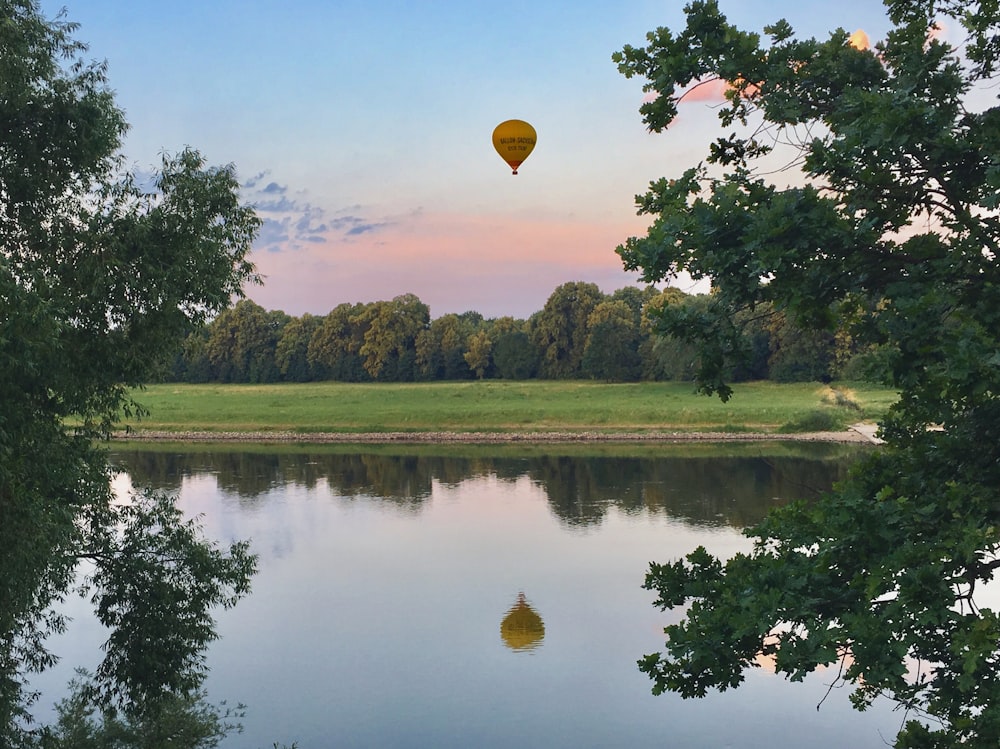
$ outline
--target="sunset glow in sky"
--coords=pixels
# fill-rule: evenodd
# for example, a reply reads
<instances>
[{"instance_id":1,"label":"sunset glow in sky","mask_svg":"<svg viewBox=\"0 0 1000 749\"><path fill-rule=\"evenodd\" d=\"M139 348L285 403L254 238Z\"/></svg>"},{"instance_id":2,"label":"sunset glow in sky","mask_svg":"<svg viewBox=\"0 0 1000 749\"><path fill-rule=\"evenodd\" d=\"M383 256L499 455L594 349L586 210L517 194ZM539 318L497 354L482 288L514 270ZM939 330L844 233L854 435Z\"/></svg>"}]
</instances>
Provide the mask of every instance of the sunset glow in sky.
<instances>
[{"instance_id":1,"label":"sunset glow in sky","mask_svg":"<svg viewBox=\"0 0 1000 749\"><path fill-rule=\"evenodd\" d=\"M124 149L139 170L154 168L161 154L195 146L213 164L235 163L245 192L266 223L253 254L266 285L247 289L250 298L268 309L323 315L342 302L372 302L411 292L430 306L432 317L474 309L488 317L526 317L540 309L556 286L569 281L595 282L606 293L637 282L613 251L630 236L643 234L649 219L635 215L634 199L653 179L677 175L703 157L715 124L712 102L693 96L668 133L647 133L637 111L642 101L641 81L623 78L609 57L624 45L643 46L646 32L660 26L681 29L682 1L511 0L501 3L472 0L294 0L290 2L47 0L41 6L50 18L66 5L68 19L82 24L76 37L90 44L90 57L108 61L110 81L132 127ZM721 0L728 20L752 31L785 16L800 36L825 36L834 28L863 29L874 43L888 27L881 5L873 0L843 0L837 3ZM538 133L537 147L515 177L493 149L490 136L497 123L514 118L530 121Z\"/></svg>"}]
</instances>

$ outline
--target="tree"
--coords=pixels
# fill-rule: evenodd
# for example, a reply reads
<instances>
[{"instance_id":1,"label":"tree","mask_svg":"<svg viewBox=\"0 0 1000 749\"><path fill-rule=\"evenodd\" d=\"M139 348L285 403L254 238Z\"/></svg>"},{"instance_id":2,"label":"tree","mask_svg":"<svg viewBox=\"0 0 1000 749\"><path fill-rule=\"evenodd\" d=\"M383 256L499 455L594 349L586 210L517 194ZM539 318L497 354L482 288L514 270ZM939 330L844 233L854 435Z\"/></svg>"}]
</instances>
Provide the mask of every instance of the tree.
<instances>
[{"instance_id":1,"label":"tree","mask_svg":"<svg viewBox=\"0 0 1000 749\"><path fill-rule=\"evenodd\" d=\"M209 168L193 149L165 157L151 188L141 188L133 175L122 172L121 141L127 125L107 85L104 65L85 61L86 46L74 39L75 24L44 19L35 0L0 1L0 223L0 580L0 745L23 746L32 741L25 677L53 663L44 638L66 624L49 607L70 592L79 560L87 556L108 574L93 580L88 593L99 611L141 610L148 591L138 586L120 590L115 565L125 559L142 560L150 581L173 579L176 589L196 593L183 608L168 608L138 629L132 616L110 614L111 639L96 682L105 700L137 714L170 694L178 697L200 684L199 655L215 633L210 611L214 605L230 605L246 590L254 561L242 544L220 552L184 523L167 500L113 505L105 447L101 445L123 413L142 411L130 394L176 351L185 333L224 308L256 274L247 256L260 223L251 208L240 204L234 168ZM164 671L143 669L163 641L175 648L161 662L180 666L169 680ZM123 547L114 531L125 526L137 531Z\"/></svg>"},{"instance_id":2,"label":"tree","mask_svg":"<svg viewBox=\"0 0 1000 749\"><path fill-rule=\"evenodd\" d=\"M300 318L294 318L283 327L275 348L275 361L284 380L295 382L305 382L323 379L308 360L308 350L310 341L323 322L323 318L306 313Z\"/></svg>"},{"instance_id":3,"label":"tree","mask_svg":"<svg viewBox=\"0 0 1000 749\"><path fill-rule=\"evenodd\" d=\"M595 306L605 297L594 283L570 282L560 286L550 295L542 311L534 317L531 333L532 341L541 352L541 376L549 379L580 377L580 364L583 357L588 333L587 321Z\"/></svg>"},{"instance_id":4,"label":"tree","mask_svg":"<svg viewBox=\"0 0 1000 749\"><path fill-rule=\"evenodd\" d=\"M477 324L468 318L450 312L430 322L428 326L417 334L414 344L417 364L424 380L446 380L469 379L472 375L472 370L465 360L466 342L469 336L475 331Z\"/></svg>"},{"instance_id":5,"label":"tree","mask_svg":"<svg viewBox=\"0 0 1000 749\"><path fill-rule=\"evenodd\" d=\"M413 294L404 294L387 301L380 301L367 306L357 320L365 327L364 342L358 351L364 358L364 368L373 378L389 381L413 381L415 365L415 342L418 334L428 326L430 321L429 308Z\"/></svg>"},{"instance_id":6,"label":"tree","mask_svg":"<svg viewBox=\"0 0 1000 749\"><path fill-rule=\"evenodd\" d=\"M539 352L530 339L527 329L527 322L507 316L492 321L489 330L490 337L493 342L492 355L493 366L497 377L512 380L523 380L532 378L537 375L539 364Z\"/></svg>"},{"instance_id":7,"label":"tree","mask_svg":"<svg viewBox=\"0 0 1000 749\"><path fill-rule=\"evenodd\" d=\"M167 376L169 380L185 382L202 383L211 381L215 375L207 352L208 332L207 326L200 326L186 336L180 349L175 356L174 364Z\"/></svg>"},{"instance_id":8,"label":"tree","mask_svg":"<svg viewBox=\"0 0 1000 749\"><path fill-rule=\"evenodd\" d=\"M464 358L468 366L475 374L478 379L484 379L491 366L492 343L486 330L481 329L468 337L466 344L466 351Z\"/></svg>"},{"instance_id":9,"label":"tree","mask_svg":"<svg viewBox=\"0 0 1000 749\"><path fill-rule=\"evenodd\" d=\"M728 84L719 116L726 134L713 142L704 163L651 185L638 208L654 217L648 236L630 239L618 250L626 266L656 283L683 269L714 284L710 307L686 318L666 306L658 327L701 346L700 386L727 399L732 391L723 378L729 361L740 354L736 313L769 303L803 329L830 330L841 320L859 346L881 345L887 356L888 383L901 394L880 427L885 446L862 461L849 480L817 504L794 504L747 531L754 548L723 562L700 548L678 562L652 564L646 583L663 607L687 606L683 621L668 627L665 649L640 661L658 692L669 689L690 697L739 685L758 654L773 655L778 671L796 680L821 664L839 664L859 708L885 693L910 710L897 747L995 747L1000 739L1000 617L976 598L1000 566L1000 269L1000 109L988 84L1000 60L1000 14L995 3L942 0L887 0L890 33L873 50L858 48L841 29L824 40L797 39L785 20L764 28L767 40L729 25L715 2L691 2L686 27L678 33L662 28L648 34L645 48L625 47L613 56L624 76L643 76L649 96L640 111L651 130L662 131L676 117L686 89L714 79ZM942 25L968 35L963 49L955 49L936 32ZM774 163L792 164L791 171L774 172Z\"/></svg>"},{"instance_id":10,"label":"tree","mask_svg":"<svg viewBox=\"0 0 1000 749\"><path fill-rule=\"evenodd\" d=\"M644 308L649 302L663 293L650 284L642 288L629 285L616 290L610 296L610 301L622 301L627 305L633 316L633 323L637 328L641 327L643 312ZM672 290L681 294L677 289Z\"/></svg>"},{"instance_id":11,"label":"tree","mask_svg":"<svg viewBox=\"0 0 1000 749\"><path fill-rule=\"evenodd\" d=\"M694 375L688 376L687 370L698 357L690 345L678 345L674 338L657 333L657 321L661 315L659 311L665 304L683 304L689 295L673 287L667 287L644 303L640 320L641 338L639 348L641 363L641 377L646 380L678 379L683 380L692 380Z\"/></svg>"},{"instance_id":12,"label":"tree","mask_svg":"<svg viewBox=\"0 0 1000 749\"><path fill-rule=\"evenodd\" d=\"M581 372L591 377L608 381L632 381L638 379L641 369L641 361L639 351L639 328L635 321L636 315L627 303L621 299L609 300L596 304L588 318L587 325L589 333L581 362Z\"/></svg>"},{"instance_id":13,"label":"tree","mask_svg":"<svg viewBox=\"0 0 1000 749\"><path fill-rule=\"evenodd\" d=\"M343 303L332 310L323 320L320 326L313 334L308 345L307 356L310 364L314 369L328 373L330 377L336 380L350 382L370 381L371 377L365 369L360 351L367 328L364 312L367 305Z\"/></svg>"},{"instance_id":14,"label":"tree","mask_svg":"<svg viewBox=\"0 0 1000 749\"><path fill-rule=\"evenodd\" d=\"M278 311L268 311L250 300L241 298L233 307L222 312L209 326L209 335L206 348L209 359L215 369L217 380L224 382L253 383L275 382L279 379L280 371L276 359L276 349L283 329L290 319L285 313Z\"/></svg>"},{"instance_id":15,"label":"tree","mask_svg":"<svg viewBox=\"0 0 1000 749\"><path fill-rule=\"evenodd\" d=\"M768 361L768 370L770 378L778 382L828 382L831 378L835 354L835 333L825 330L803 329L793 325L785 314L775 313L768 318L770 354Z\"/></svg>"}]
</instances>

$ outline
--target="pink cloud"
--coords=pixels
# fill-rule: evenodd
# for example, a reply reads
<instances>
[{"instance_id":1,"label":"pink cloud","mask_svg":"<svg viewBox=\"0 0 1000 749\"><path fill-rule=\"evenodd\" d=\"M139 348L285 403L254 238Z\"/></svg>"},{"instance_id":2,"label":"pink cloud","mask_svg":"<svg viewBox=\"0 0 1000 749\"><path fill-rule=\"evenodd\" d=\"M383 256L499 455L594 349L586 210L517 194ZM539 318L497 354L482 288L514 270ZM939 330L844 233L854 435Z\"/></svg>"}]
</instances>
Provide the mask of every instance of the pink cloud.
<instances>
[{"instance_id":1,"label":"pink cloud","mask_svg":"<svg viewBox=\"0 0 1000 749\"><path fill-rule=\"evenodd\" d=\"M726 92L732 88L728 82L721 79L711 79L706 81L697 82L687 89L682 96L682 101L687 102L719 102L724 101Z\"/></svg>"},{"instance_id":2,"label":"pink cloud","mask_svg":"<svg viewBox=\"0 0 1000 749\"><path fill-rule=\"evenodd\" d=\"M250 298L268 309L281 309L291 314L325 314L342 302L369 302L391 298L402 293L414 293L430 306L432 317L474 309L488 317L510 315L523 318L541 309L551 292L562 283L577 281L595 282L606 294L625 285L638 285L636 274L626 274L614 249L629 236L642 233L645 227L638 219L624 223L474 215L420 214L379 233L287 252L256 253L254 259L265 278L265 286L247 289Z\"/></svg>"}]
</instances>

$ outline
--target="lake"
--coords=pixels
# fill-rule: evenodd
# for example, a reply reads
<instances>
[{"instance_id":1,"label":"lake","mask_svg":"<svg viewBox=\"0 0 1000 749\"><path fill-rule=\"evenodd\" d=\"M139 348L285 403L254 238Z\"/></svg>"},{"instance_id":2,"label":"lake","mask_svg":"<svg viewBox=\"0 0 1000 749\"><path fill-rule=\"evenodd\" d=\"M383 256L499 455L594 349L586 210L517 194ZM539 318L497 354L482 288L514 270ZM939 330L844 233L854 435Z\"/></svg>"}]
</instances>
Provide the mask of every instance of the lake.
<instances>
[{"instance_id":1,"label":"lake","mask_svg":"<svg viewBox=\"0 0 1000 749\"><path fill-rule=\"evenodd\" d=\"M699 545L724 556L750 547L740 531L770 507L830 488L863 446L752 443L722 445L602 446L379 446L151 448L115 450L122 490L131 482L175 491L185 512L202 515L207 534L221 542L250 538L261 564L250 596L218 616L221 637L209 651L209 699L246 703L245 732L223 742L230 749L298 743L299 749L327 747L803 747L885 747L904 719L884 703L863 714L850 709L847 688L829 689L834 675L820 671L801 684L789 684L763 666L739 689L692 702L673 695L651 696L651 681L637 669L637 659L662 647L662 628L678 615L653 608L654 594L641 588L648 562L675 559ZM103 635L79 601L75 624L56 643L67 665L93 665Z\"/></svg>"}]
</instances>

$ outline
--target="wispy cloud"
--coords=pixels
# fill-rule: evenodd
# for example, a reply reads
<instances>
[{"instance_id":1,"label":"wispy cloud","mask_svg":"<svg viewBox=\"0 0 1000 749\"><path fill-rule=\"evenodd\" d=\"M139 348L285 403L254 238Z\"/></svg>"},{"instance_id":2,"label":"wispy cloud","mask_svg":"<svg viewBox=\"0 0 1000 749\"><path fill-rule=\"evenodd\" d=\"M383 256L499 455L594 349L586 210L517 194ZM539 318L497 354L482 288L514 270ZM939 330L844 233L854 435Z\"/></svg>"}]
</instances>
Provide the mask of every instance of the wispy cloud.
<instances>
[{"instance_id":1,"label":"wispy cloud","mask_svg":"<svg viewBox=\"0 0 1000 749\"><path fill-rule=\"evenodd\" d=\"M347 235L352 236L357 236L376 232L382 228L391 225L387 222L383 222L379 223L358 223L347 231Z\"/></svg>"},{"instance_id":2,"label":"wispy cloud","mask_svg":"<svg viewBox=\"0 0 1000 749\"><path fill-rule=\"evenodd\" d=\"M349 214L336 217L331 220L331 226L333 230L346 237L358 236L364 234L373 233L383 228L390 226L394 222L388 221L373 221L357 215Z\"/></svg>"},{"instance_id":3,"label":"wispy cloud","mask_svg":"<svg viewBox=\"0 0 1000 749\"><path fill-rule=\"evenodd\" d=\"M272 180L268 172L260 172L247 180L242 185L243 197L254 207L262 221L262 227L255 246L256 250L269 253L294 252L311 245L350 241L361 235L370 235L392 225L392 220L364 216L362 206L354 205L328 214L328 210L308 200L304 192L294 193L287 186Z\"/></svg>"}]
</instances>

